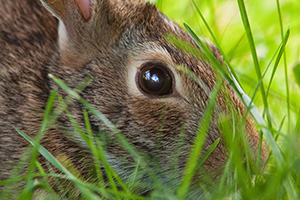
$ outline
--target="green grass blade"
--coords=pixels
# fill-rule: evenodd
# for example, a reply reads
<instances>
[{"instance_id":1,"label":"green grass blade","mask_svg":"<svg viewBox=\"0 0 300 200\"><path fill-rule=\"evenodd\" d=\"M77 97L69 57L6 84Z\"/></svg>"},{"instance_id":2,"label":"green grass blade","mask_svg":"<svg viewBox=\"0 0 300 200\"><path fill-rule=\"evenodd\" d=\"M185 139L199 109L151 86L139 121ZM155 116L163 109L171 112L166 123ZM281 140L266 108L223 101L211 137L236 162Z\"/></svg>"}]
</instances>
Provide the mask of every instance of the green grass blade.
<instances>
[{"instance_id":1,"label":"green grass blade","mask_svg":"<svg viewBox=\"0 0 300 200\"><path fill-rule=\"evenodd\" d=\"M267 91L266 96L268 96L270 89L271 84L273 80L275 73L277 69L282 56L284 54L286 45L290 35L290 29L288 29L283 39L279 52L274 65L272 73L270 79L268 86L268 87Z\"/></svg>"},{"instance_id":2,"label":"green grass blade","mask_svg":"<svg viewBox=\"0 0 300 200\"><path fill-rule=\"evenodd\" d=\"M126 186L117 175L109 165L106 160L102 149L100 143L97 143L97 138L96 140L96 144L93 140L94 138L89 121L87 112L85 109L83 112L88 137L86 136L84 132L79 126L71 115L71 114L67 109L66 105L62 98L60 98L60 102L73 126L74 126L76 130L84 140L91 150L95 164L94 165L96 169L97 176L99 180L100 187L104 187L104 181L102 173L100 167L100 159L104 164L104 165L110 183L114 191L114 193L118 193L118 191L113 179L113 175L115 178L127 193L129 191Z\"/></svg>"},{"instance_id":3,"label":"green grass blade","mask_svg":"<svg viewBox=\"0 0 300 200\"><path fill-rule=\"evenodd\" d=\"M248 41L250 49L252 56L253 61L258 81L261 79L262 75L260 69L259 62L257 54L254 40L250 25L246 10L244 2L244 0L237 0L238 2L239 7L242 20L246 34ZM264 107L265 111L266 109L266 113L268 124L268 125L272 130L272 123L271 116L270 116L268 108L268 104L266 96L263 82L262 82L260 87L262 99L263 99Z\"/></svg>"},{"instance_id":4,"label":"green grass blade","mask_svg":"<svg viewBox=\"0 0 300 200\"><path fill-rule=\"evenodd\" d=\"M291 118L290 109L290 102L289 85L288 72L287 65L287 61L285 48L283 49L284 59L284 67L285 77L286 93L287 109L288 127L288 133L290 133L290 116ZM280 24L280 28L281 36L282 41L284 41L284 36L283 25L280 6L279 0L276 0L277 4L277 10Z\"/></svg>"},{"instance_id":5,"label":"green grass blade","mask_svg":"<svg viewBox=\"0 0 300 200\"><path fill-rule=\"evenodd\" d=\"M246 118L251 108L251 105L254 105L253 102L255 98L262 81L266 74L272 62L276 55L278 51L279 52L275 62L270 80L267 91L266 96L267 98L269 91L270 87L277 68L279 62L281 58L283 51L283 50L285 47L289 37L289 30L288 30L285 36L284 40L280 46L279 49L277 49L275 53L264 72L258 84L255 89L254 93L248 106L247 105L247 110L245 115L244 118L244 123L246 120ZM260 135L260 139L258 153L257 157L260 158L261 149L262 139L262 135ZM260 161L261 160L257 159L257 166L259 166ZM265 113L265 110L264 111Z\"/></svg>"},{"instance_id":6,"label":"green grass blade","mask_svg":"<svg viewBox=\"0 0 300 200\"><path fill-rule=\"evenodd\" d=\"M45 133L45 130L49 120L50 115L54 106L55 101L57 92L57 90L55 90L51 92L51 93L47 103L45 112L43 118L42 124L38 133L35 140L35 144L33 150L32 149L31 159L28 168L28 173L27 171L28 177L26 181L26 185L25 188L20 195L19 199L31 199L34 192L35 191L31 191L35 188L33 181L34 182L32 178L31 178L33 175L35 170L35 166L38 155L38 147L40 142L42 138Z\"/></svg>"},{"instance_id":7,"label":"green grass blade","mask_svg":"<svg viewBox=\"0 0 300 200\"><path fill-rule=\"evenodd\" d=\"M45 190L49 191L49 193L50 191L53 198L54 196L54 199L59 199L59 197L54 190L53 190L48 182L47 176L48 177L42 166L39 162L36 162L36 165L38 170L41 174L43 177L43 181L46 187Z\"/></svg>"},{"instance_id":8,"label":"green grass blade","mask_svg":"<svg viewBox=\"0 0 300 200\"><path fill-rule=\"evenodd\" d=\"M97 119L103 122L105 126L107 126L118 139L120 146L124 148L131 155L135 161L136 162L140 162L141 166L146 173L151 177L155 184L156 185L160 188L164 188L161 180L147 163L145 160L127 140L120 132L115 126L106 116L97 110L91 105L86 101L84 99L80 98L79 94L78 94L68 86L61 80L56 78L52 75L50 73L49 77L53 79L56 83L70 95L76 99Z\"/></svg>"},{"instance_id":9,"label":"green grass blade","mask_svg":"<svg viewBox=\"0 0 300 200\"><path fill-rule=\"evenodd\" d=\"M197 170L199 170L202 165L209 156L217 146L219 144L220 140L220 138L218 138L210 147L206 152L201 158L198 162L196 167L195 168L194 174Z\"/></svg>"},{"instance_id":10,"label":"green grass blade","mask_svg":"<svg viewBox=\"0 0 300 200\"><path fill-rule=\"evenodd\" d=\"M97 148L96 145L93 140L94 138L92 131L92 130L89 119L88 114L86 110L83 111L84 117L84 119L86 127L86 131L89 137L89 141L88 141L90 149L91 149L93 156L94 164L98 180L99 184L99 187L103 187L104 185L104 180L100 165L99 153Z\"/></svg>"},{"instance_id":11,"label":"green grass blade","mask_svg":"<svg viewBox=\"0 0 300 200\"><path fill-rule=\"evenodd\" d=\"M109 164L105 157L104 151L99 140L97 139L96 138L96 142L99 154L98 154L100 159L102 162L104 166L106 174L107 174L110 184L111 185L114 192L117 193L118 191L114 182L114 177L116 180L124 190L126 193L130 194L130 193L127 187L123 182L121 179Z\"/></svg>"},{"instance_id":12,"label":"green grass blade","mask_svg":"<svg viewBox=\"0 0 300 200\"><path fill-rule=\"evenodd\" d=\"M185 23L184 25L189 33L202 50L207 57L208 55L208 60L211 61L213 67L215 67L231 87L233 90L243 103L245 105L250 107L250 112L256 122L261 128L264 134L266 140L270 146L275 156L275 158L279 166L281 166L284 162L284 158L280 148L276 142L271 131L270 130L267 126L267 125L256 106L253 104L251 99L243 90L233 75L232 78L230 78L217 60L212 54L210 51L203 43L190 27L189 25Z\"/></svg>"},{"instance_id":13,"label":"green grass blade","mask_svg":"<svg viewBox=\"0 0 300 200\"><path fill-rule=\"evenodd\" d=\"M194 141L194 144L191 151L189 155L188 161L187 161L182 180L182 182L177 191L178 199L185 199L186 196L193 176L194 176L195 169L196 169L200 154L206 138L207 132L210 126L211 121L213 112L216 104L216 99L219 91L222 84L222 80L218 80L213 90L210 95L209 101L205 110L202 117L197 135Z\"/></svg>"},{"instance_id":14,"label":"green grass blade","mask_svg":"<svg viewBox=\"0 0 300 200\"><path fill-rule=\"evenodd\" d=\"M254 41L251 30L249 21L247 15L245 6L243 0L238 0L238 3L240 10L241 15L245 29L247 38L249 42L250 48L254 62L255 68L257 74L258 80L262 83L259 83L261 90L264 103L267 115L268 123L272 130L271 118L268 111L268 105L265 93L261 74L257 55ZM232 88L246 106L250 109L250 113L258 124L262 127L266 127L266 124L264 120L260 115L260 113L253 103L252 104L253 99L250 99L243 90L239 84L230 66L228 65L229 70L231 74L233 81L229 77L223 76L224 73L220 72L222 75ZM281 150L272 136L272 133L266 128L262 128L264 135L267 135L266 139L267 141L275 152L276 156L277 163L283 163L283 158ZM226 57L216 38L210 28L204 17L196 4L194 0L192 0L193 3L197 10L197 11L205 25L209 31L215 43L220 50L221 53L224 57L225 61L227 61ZM187 30L197 43L199 46L199 40L196 35L187 24L184 24ZM287 41L288 35L284 41ZM218 66L218 70L220 69Z\"/></svg>"},{"instance_id":15,"label":"green grass blade","mask_svg":"<svg viewBox=\"0 0 300 200\"><path fill-rule=\"evenodd\" d=\"M26 178L30 175L27 174L26 175L22 175L16 176L12 178L7 179L0 182L0 186L2 186L9 183L13 183L18 181L28 179ZM63 179L67 179L67 176L62 175L60 174L50 173L46 174L42 173L36 173L32 175L33 178L48 177L54 177Z\"/></svg>"},{"instance_id":16,"label":"green grass blade","mask_svg":"<svg viewBox=\"0 0 300 200\"><path fill-rule=\"evenodd\" d=\"M220 44L212 30L206 20L199 8L200 7L196 4L195 0L192 0L192 2L194 6L195 7L197 12L204 24L206 28L211 36L213 40L213 41L219 50L225 61L225 64L226 62L228 68L230 69L232 76L235 76L236 78L236 75L233 69L230 64L229 60L222 48ZM240 40L243 40L241 39L245 36L242 36ZM237 44L238 45L239 41Z\"/></svg>"},{"instance_id":17,"label":"green grass blade","mask_svg":"<svg viewBox=\"0 0 300 200\"><path fill-rule=\"evenodd\" d=\"M86 197L93 200L98 200L99 198L94 194L86 187L84 187L85 183L78 179L63 166L54 156L43 147L40 145L35 143L37 142L28 136L28 135L21 131L16 128L15 128L18 133L32 145L35 147L37 146L38 152L47 160L54 166L59 170L65 174L68 178L68 179L72 181L79 191L81 191L81 194Z\"/></svg>"},{"instance_id":18,"label":"green grass blade","mask_svg":"<svg viewBox=\"0 0 300 200\"><path fill-rule=\"evenodd\" d=\"M211 64L214 69L218 69L217 70L227 82L232 88L236 93L239 97L241 95L235 86L233 81L228 75L224 69L224 68L220 63L215 57L209 49L201 40L195 33L190 26L186 23L184 23L184 25L187 31L191 36L197 44L202 51L206 58ZM242 99L241 96L240 99Z\"/></svg>"}]
</instances>

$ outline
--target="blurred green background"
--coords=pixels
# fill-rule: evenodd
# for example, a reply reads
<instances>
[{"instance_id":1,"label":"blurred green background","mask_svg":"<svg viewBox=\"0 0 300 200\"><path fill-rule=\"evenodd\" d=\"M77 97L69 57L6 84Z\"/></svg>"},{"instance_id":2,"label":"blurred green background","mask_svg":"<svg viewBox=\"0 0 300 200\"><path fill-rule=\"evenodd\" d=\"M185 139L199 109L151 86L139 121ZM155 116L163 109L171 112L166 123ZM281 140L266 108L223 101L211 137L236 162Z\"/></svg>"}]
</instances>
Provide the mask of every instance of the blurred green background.
<instances>
[{"instance_id":1,"label":"blurred green background","mask_svg":"<svg viewBox=\"0 0 300 200\"><path fill-rule=\"evenodd\" d=\"M246 92L251 98L258 83L248 42L245 33L240 14L237 1L235 0L195 0L195 1L214 33L226 54L245 92ZM261 69L262 73L268 65L276 51L281 43L281 32L276 0L247 0L245 3L253 34L259 59ZM300 87L296 84L295 75L292 70L300 61L300 0L279 0L280 4L284 33L290 28L290 36L286 48L286 53L288 72L289 90L290 94L291 130L295 129L300 109ZM208 32L193 5L191 0L182 0L178 1L170 0L152 0L159 8L166 15L181 26L185 20L199 36L212 40ZM270 90L268 100L270 111L275 127L279 127L280 123L285 116L287 117L287 98L283 56L275 75ZM253 101L262 113L263 108L263 104L260 92ZM263 81L267 90L267 88L274 63L274 60ZM283 132L287 132L287 119L283 126Z\"/></svg>"}]
</instances>

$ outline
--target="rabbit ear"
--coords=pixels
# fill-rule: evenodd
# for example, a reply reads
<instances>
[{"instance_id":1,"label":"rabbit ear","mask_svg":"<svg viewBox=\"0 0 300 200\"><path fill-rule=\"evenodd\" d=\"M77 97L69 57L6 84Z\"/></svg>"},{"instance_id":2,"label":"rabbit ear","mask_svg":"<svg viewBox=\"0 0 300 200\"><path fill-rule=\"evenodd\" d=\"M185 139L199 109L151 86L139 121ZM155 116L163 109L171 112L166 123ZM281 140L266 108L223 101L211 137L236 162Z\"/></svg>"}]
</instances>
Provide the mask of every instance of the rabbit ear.
<instances>
[{"instance_id":1,"label":"rabbit ear","mask_svg":"<svg viewBox=\"0 0 300 200\"><path fill-rule=\"evenodd\" d=\"M90 0L76 0L76 2L78 6L79 7L82 14L85 19L87 20L89 19L91 14L90 11Z\"/></svg>"},{"instance_id":2,"label":"rabbit ear","mask_svg":"<svg viewBox=\"0 0 300 200\"><path fill-rule=\"evenodd\" d=\"M107 46L107 43L113 34L106 16L111 14L109 0L41 0L44 6L55 16L60 20L59 31L59 45L61 58L63 62L67 62L68 65L77 66L81 66L90 60L97 53L95 48L96 44L102 46Z\"/></svg>"},{"instance_id":3,"label":"rabbit ear","mask_svg":"<svg viewBox=\"0 0 300 200\"><path fill-rule=\"evenodd\" d=\"M79 11L84 19L87 20L89 19L91 15L90 8L91 0L41 0L42 4L54 15L63 21L65 20L63 20L66 14L71 14L72 8L78 8L77 11ZM74 11L75 10L76 12L76 9L72 10Z\"/></svg>"}]
</instances>

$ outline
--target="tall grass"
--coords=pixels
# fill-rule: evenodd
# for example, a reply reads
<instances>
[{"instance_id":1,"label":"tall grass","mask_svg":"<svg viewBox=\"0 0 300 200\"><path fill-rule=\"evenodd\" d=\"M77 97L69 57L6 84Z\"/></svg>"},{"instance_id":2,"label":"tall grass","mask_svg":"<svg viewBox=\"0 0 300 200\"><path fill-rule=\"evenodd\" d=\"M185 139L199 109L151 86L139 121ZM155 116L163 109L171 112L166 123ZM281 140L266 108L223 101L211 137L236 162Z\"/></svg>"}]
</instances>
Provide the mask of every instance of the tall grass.
<instances>
[{"instance_id":1,"label":"tall grass","mask_svg":"<svg viewBox=\"0 0 300 200\"><path fill-rule=\"evenodd\" d=\"M157 176L155 166L149 164L149 160L139 152L133 146L105 116L94 108L85 100L81 98L79 94L91 81L90 77L82 81L74 90L53 75L48 76L62 89L69 95L64 98L57 93L57 89L53 90L49 98L41 127L35 138L31 138L16 127L16 131L31 144L22 158L29 161L27 175L21 175L23 163L16 167L11 178L0 182L0 186L4 187L0 194L2 199L8 197L10 193L15 192L19 199L32 199L35 192L36 198L47 199L55 199L71 197L70 193L80 194L83 199L229 199L286 199L290 200L299 199L300 185L300 129L299 106L295 103L300 97L288 87L294 84L289 76L290 72L288 60L290 51L289 41L297 37L291 35L293 28L286 28L279 0L273 2L276 9L277 23L279 32L272 36L281 39L269 46L272 53L266 53L266 58L261 58L258 47L256 34L252 27L256 24L248 10L254 9L241 0L237 0L235 4L240 18L240 25L244 29L239 29L234 40L224 42L226 34L219 30L216 24L209 25L213 15L217 15L216 1L203 3L211 12L206 20L207 9L203 13L198 1L191 0L189 4L194 11L192 23L184 23L184 27L204 54L200 59L206 59L213 67L218 76L218 80L213 91L206 91L209 96L209 102L201 120L195 141L184 170L183 176L172 185L165 185L161 177ZM223 175L213 182L213 186L209 188L204 184L197 185L202 195L197 197L198 193L190 193L194 190L191 183L194 174L201 166L220 141L219 138L199 160L199 158L211 120L213 111L217 107L216 99L222 85L223 79L228 83L247 108L247 112L256 122L258 129L261 133L260 142L264 139L269 147L269 157L265 163L254 162L253 157L243 134L236 134L242 132L245 118L233 112L230 117L224 115L220 118L224 139L228 145L228 160L224 168ZM58 118L62 113L66 114L74 128L89 148L94 162L95 174L95 180L85 180L78 171L71 163L66 156L56 158L39 144L44 134ZM131 157L135 163L135 168L126 180L114 170L107 159L101 138L94 137L89 118L88 113L92 115L112 131L122 147ZM196 32L201 29L203 35L213 40L223 56L227 69L216 59ZM79 126L68 110L68 105L73 101L80 102L84 108L82 112L86 127ZM284 72L283 82L286 88L285 93L277 92L277 88L273 86L279 73ZM49 162L48 169L44 169L38 160L39 153ZM299 65L295 66L294 71L296 82L300 82ZM25 182L25 188L19 191L15 190L14 186L21 181ZM184 71L202 85L200 80L180 65L178 69ZM168 0L157 1L160 9L166 9ZM167 37L174 45L185 46L181 42L171 37ZM151 178L151 185L139 180L143 175ZM249 69L241 70L239 62L249 65ZM71 186L64 186L62 179L70 182ZM141 191L149 192L146 198ZM276 106L280 101L280 109L276 110ZM241 164L245 154L245 166ZM53 182L58 184L52 189ZM224 5L230 1L222 1ZM252 59L245 62L249 58L251 54ZM237 53L242 49L244 53ZM250 76L246 75L251 70ZM295 56L293 61L297 63Z\"/></svg>"}]
</instances>

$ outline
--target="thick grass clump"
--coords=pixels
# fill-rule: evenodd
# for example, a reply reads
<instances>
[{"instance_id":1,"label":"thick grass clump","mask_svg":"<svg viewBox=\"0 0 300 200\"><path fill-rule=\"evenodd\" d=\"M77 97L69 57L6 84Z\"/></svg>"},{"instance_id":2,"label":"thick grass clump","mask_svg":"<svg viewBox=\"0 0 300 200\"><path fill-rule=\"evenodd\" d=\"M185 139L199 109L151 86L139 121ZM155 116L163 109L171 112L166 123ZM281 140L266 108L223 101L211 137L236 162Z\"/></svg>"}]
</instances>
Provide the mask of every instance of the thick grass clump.
<instances>
[{"instance_id":1,"label":"thick grass clump","mask_svg":"<svg viewBox=\"0 0 300 200\"><path fill-rule=\"evenodd\" d=\"M177 16L179 21L185 16L187 23L182 24L201 50L195 50L170 35L165 37L175 45L181 47L211 64L217 76L217 82L213 91L209 92L209 100L201 122L182 177L176 179L170 175L169 180L174 179L174 183L167 187L155 173L156 167L139 152L133 146L104 115L93 108L86 100L81 98L79 94L88 85L92 78L88 77L79 84L77 88L71 88L63 82L50 74L50 78L57 83L58 87L64 90L69 95L64 98L58 94L57 89L52 91L48 101L41 127L35 138L31 138L16 126L15 130L31 144L22 157L18 166L13 170L11 178L0 182L0 187L4 188L0 194L0 199L4 199L13 192L18 192L19 199L31 199L37 190L37 198L44 199L57 199L79 194L84 199L228 199L286 199L290 200L299 199L300 191L300 131L299 105L300 69L297 58L299 54L299 44L295 46L295 42L300 40L296 27L300 25L293 21L295 16L295 6L299 11L300 4L295 1L280 2L277 0L264 2L256 0L250 2L246 5L244 0L230 1L226 0L204 1L200 6L196 0L181 1L173 6L165 6L170 3L175 4L172 0L156 1L159 8L172 17ZM252 155L243 133L243 127L246 117L233 112L231 117L221 115L220 120L222 133L228 147L228 160L224 168L223 175L208 188L205 184L198 186L201 191L201 196L197 193L192 193L192 179L195 173L201 166L220 141L219 139L209 148L203 156L199 159L210 124L213 112L217 105L216 100L225 80L247 108L247 115L251 115L255 122L260 133L260 146L256 155ZM95 180L85 180L80 173L64 155L57 159L39 144L46 132L64 112L76 131L84 141L90 150L94 162ZM135 162L135 168L126 180L111 167L106 157L104 148L100 138L94 137L88 115L92 115L112 131L123 149L127 151ZM82 112L85 122L85 127L80 127L68 110L68 105L74 101L80 102L84 108ZM210 38L219 49L225 62L221 64L213 55L205 43L200 39L199 35ZM262 140L265 140L269 150L269 156L266 162L262 163L252 157L260 157ZM49 163L47 171L42 167L38 160L40 153ZM201 84L200 80L191 72L178 65L178 69L185 72ZM290 13L287 18L291 21L291 26L285 25L285 13ZM149 177L151 185L140 181L143 176ZM22 169L24 165L28 166L27 173L22 176ZM19 184L26 185L19 191L15 190ZM193 12L184 9L187 5ZM148 196L141 195L148 191ZM229 13L230 9L236 13ZM201 51L201 55L196 53ZM55 188L52 187L54 181Z\"/></svg>"}]
</instances>

